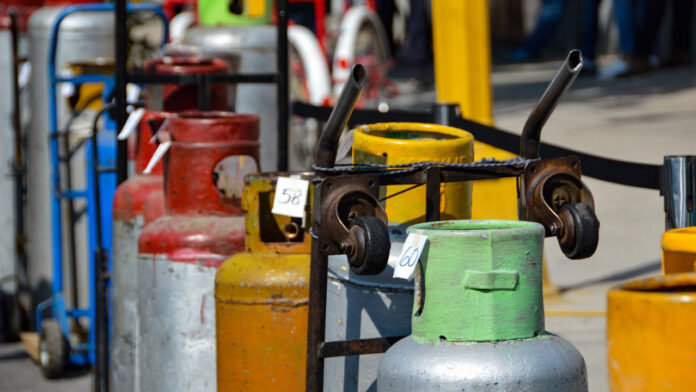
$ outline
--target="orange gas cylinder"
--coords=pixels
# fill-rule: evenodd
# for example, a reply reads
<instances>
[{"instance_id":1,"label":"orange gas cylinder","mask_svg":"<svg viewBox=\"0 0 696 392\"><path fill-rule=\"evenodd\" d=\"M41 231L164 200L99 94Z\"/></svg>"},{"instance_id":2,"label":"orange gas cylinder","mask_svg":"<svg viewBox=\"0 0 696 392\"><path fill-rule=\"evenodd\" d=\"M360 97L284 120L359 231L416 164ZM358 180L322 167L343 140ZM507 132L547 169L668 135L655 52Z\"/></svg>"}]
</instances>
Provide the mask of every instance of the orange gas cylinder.
<instances>
[{"instance_id":1,"label":"orange gas cylinder","mask_svg":"<svg viewBox=\"0 0 696 392\"><path fill-rule=\"evenodd\" d=\"M247 177L241 206L246 210L246 252L231 257L220 267L215 280L217 367L218 391L303 391L305 387L305 370L308 309L310 235L301 222L311 222L310 211L307 206L305 220L271 214L277 177L282 174L253 174Z\"/></svg>"},{"instance_id":2,"label":"orange gas cylinder","mask_svg":"<svg viewBox=\"0 0 696 392\"><path fill-rule=\"evenodd\" d=\"M692 272L696 272L696 227L691 227L677 228L666 231L662 237L662 270L665 275L676 273Z\"/></svg>"},{"instance_id":3,"label":"orange gas cylinder","mask_svg":"<svg viewBox=\"0 0 696 392\"><path fill-rule=\"evenodd\" d=\"M664 391L681 392L694 391L696 384L696 335L693 330L696 320L696 273L676 273L668 275L633 280L611 289L608 295L607 332L608 364L610 390L616 392L641 392Z\"/></svg>"},{"instance_id":4,"label":"orange gas cylinder","mask_svg":"<svg viewBox=\"0 0 696 392\"><path fill-rule=\"evenodd\" d=\"M140 235L138 243L138 311L136 341L136 380L141 391L191 391L210 392L216 390L214 279L218 268L228 257L244 250L244 222L241 200L244 175L259 171L259 116L227 112L189 112L171 116L163 125L170 136L172 144L164 158L165 215L148 224Z\"/></svg>"}]
</instances>

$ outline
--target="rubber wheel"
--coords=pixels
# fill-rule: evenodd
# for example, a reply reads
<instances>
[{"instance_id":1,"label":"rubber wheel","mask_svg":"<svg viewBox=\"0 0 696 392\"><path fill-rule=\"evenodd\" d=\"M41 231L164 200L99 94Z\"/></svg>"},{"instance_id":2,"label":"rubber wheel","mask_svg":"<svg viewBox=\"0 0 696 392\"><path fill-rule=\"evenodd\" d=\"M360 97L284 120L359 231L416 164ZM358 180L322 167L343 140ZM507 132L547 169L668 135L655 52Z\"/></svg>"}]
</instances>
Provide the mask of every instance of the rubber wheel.
<instances>
[{"instance_id":1,"label":"rubber wheel","mask_svg":"<svg viewBox=\"0 0 696 392\"><path fill-rule=\"evenodd\" d=\"M573 245L560 246L562 250L567 257L571 259L581 259L590 257L595 253L599 239L599 228L600 224L593 209L587 204L583 203L568 203L562 207L559 212L559 216L566 216L569 214L572 222L564 222L564 224L573 224L575 236Z\"/></svg>"},{"instance_id":2,"label":"rubber wheel","mask_svg":"<svg viewBox=\"0 0 696 392\"><path fill-rule=\"evenodd\" d=\"M362 275L373 275L381 273L387 265L390 247L390 243L388 231L386 226L379 218L371 216L358 216L351 223L350 231L355 240L354 243L358 243L362 246L355 246L349 257L349 263L354 273Z\"/></svg>"},{"instance_id":3,"label":"rubber wheel","mask_svg":"<svg viewBox=\"0 0 696 392\"><path fill-rule=\"evenodd\" d=\"M60 330L59 324L54 320L43 320L41 324L40 345L40 366L45 377L51 379L59 377L63 374L67 363L68 347L67 339L63 335Z\"/></svg>"}]
</instances>

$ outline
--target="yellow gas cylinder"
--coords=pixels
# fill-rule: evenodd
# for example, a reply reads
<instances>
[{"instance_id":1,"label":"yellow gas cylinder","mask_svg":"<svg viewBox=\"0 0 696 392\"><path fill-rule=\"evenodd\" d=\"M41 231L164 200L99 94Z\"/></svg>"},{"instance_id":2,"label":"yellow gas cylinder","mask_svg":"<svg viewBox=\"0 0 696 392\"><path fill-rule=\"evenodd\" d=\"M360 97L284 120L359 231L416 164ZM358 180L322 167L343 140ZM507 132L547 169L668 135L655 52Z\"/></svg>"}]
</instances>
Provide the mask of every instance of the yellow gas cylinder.
<instances>
[{"instance_id":1,"label":"yellow gas cylinder","mask_svg":"<svg viewBox=\"0 0 696 392\"><path fill-rule=\"evenodd\" d=\"M311 222L308 206L306 220L271 214L277 176L290 176L276 173L264 173L247 176L241 204L246 211L246 252L231 257L218 270L215 282L217 365L217 379L218 391L300 391L305 389L305 374L310 252L310 235L305 229L303 222ZM308 179L310 174L302 174L303 179Z\"/></svg>"},{"instance_id":2,"label":"yellow gas cylinder","mask_svg":"<svg viewBox=\"0 0 696 392\"><path fill-rule=\"evenodd\" d=\"M664 275L676 273L691 272L696 272L696 227L686 227L668 230L664 233L662 239L662 270Z\"/></svg>"},{"instance_id":3,"label":"yellow gas cylinder","mask_svg":"<svg viewBox=\"0 0 696 392\"><path fill-rule=\"evenodd\" d=\"M693 391L696 386L696 335L693 330L696 323L696 273L683 273L635 280L611 289L608 295L608 321L607 328L608 362L611 391L631 392L636 391Z\"/></svg>"},{"instance_id":4,"label":"yellow gas cylinder","mask_svg":"<svg viewBox=\"0 0 696 392\"><path fill-rule=\"evenodd\" d=\"M376 124L364 125L354 130L353 151L353 162L357 164L361 163L384 164L397 164L424 161L435 161L453 163L469 163L473 161L473 137L470 133L457 128L433 124L417 123L378 123ZM390 221L411 224L425 221L425 187L421 186L405 191L413 185L391 185L380 189L380 199L386 198L386 211ZM459 219L469 219L471 215L471 198L472 186L471 182L441 184L440 216L442 220Z\"/></svg>"}]
</instances>

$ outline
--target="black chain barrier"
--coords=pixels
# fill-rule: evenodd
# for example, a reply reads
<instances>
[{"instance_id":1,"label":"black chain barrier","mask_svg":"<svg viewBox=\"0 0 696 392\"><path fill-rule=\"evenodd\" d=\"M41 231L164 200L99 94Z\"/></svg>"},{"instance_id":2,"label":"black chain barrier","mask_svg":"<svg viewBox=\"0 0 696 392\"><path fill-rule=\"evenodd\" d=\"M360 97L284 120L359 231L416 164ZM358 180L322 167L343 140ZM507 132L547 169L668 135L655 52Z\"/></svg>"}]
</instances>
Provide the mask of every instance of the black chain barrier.
<instances>
[{"instance_id":1,"label":"black chain barrier","mask_svg":"<svg viewBox=\"0 0 696 392\"><path fill-rule=\"evenodd\" d=\"M658 190L660 189L660 174L662 166L657 165L624 161L589 154L542 142L540 149L540 155L545 158L552 158L566 156L576 156L581 160L583 175L605 181L628 186ZM476 140L513 153L519 153L520 137L514 133L467 119L454 117L449 125L465 130L473 134ZM409 122L434 123L432 112L428 111L391 110L387 112L382 112L375 110L355 109L352 114L349 124L351 127L363 124L382 122ZM305 118L312 118L322 121L327 121L333 107L317 106L299 102L293 102L293 115Z\"/></svg>"}]
</instances>

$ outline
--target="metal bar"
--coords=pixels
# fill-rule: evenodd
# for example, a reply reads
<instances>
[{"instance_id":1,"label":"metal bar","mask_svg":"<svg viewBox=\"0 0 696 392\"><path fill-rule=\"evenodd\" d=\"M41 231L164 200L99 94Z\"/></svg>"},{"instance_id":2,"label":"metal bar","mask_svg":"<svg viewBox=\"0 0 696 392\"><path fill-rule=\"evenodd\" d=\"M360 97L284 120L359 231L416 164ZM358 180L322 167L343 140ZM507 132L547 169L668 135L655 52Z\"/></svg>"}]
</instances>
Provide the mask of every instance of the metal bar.
<instances>
[{"instance_id":1,"label":"metal bar","mask_svg":"<svg viewBox=\"0 0 696 392\"><path fill-rule=\"evenodd\" d=\"M10 19L12 68L13 110L12 115L14 139L14 155L12 165L15 193L14 197L15 221L15 240L16 252L17 298L29 294L30 290L28 282L26 249L25 244L26 238L24 220L25 174L22 140L21 111L19 77L19 68L21 60L19 56L17 14L15 9L10 8L9 15Z\"/></svg>"},{"instance_id":2,"label":"metal bar","mask_svg":"<svg viewBox=\"0 0 696 392\"><path fill-rule=\"evenodd\" d=\"M278 46L277 61L277 70L278 74L277 83L277 99L278 109L277 113L278 143L278 166L277 170L283 172L288 170L288 142L289 120L289 98L288 75L289 68L288 61L288 48L287 29L288 25L287 0L276 0L277 14L277 42Z\"/></svg>"},{"instance_id":3,"label":"metal bar","mask_svg":"<svg viewBox=\"0 0 696 392\"><path fill-rule=\"evenodd\" d=\"M439 168L435 167L428 167L425 172L426 182L425 184L426 188L426 207L425 220L429 222L440 220L440 205L441 199L440 190L441 178Z\"/></svg>"},{"instance_id":4,"label":"metal bar","mask_svg":"<svg viewBox=\"0 0 696 392\"><path fill-rule=\"evenodd\" d=\"M341 134L349 119L361 92L366 83L366 72L364 66L357 64L352 68L350 77L344 85L338 100L331 113L319 139L314 162L316 166L329 168L334 167L339 139Z\"/></svg>"},{"instance_id":5,"label":"metal bar","mask_svg":"<svg viewBox=\"0 0 696 392\"><path fill-rule=\"evenodd\" d=\"M91 158L92 164L90 168L93 186L93 214L96 245L94 252L94 300L95 314L93 322L95 323L95 352L96 356L95 367L95 389L100 392L108 392L109 388L108 381L109 366L108 359L108 305L107 280L104 275L108 275L108 255L103 246L100 189L99 159L98 146L98 125L100 117L115 106L115 103L110 103L103 106L93 119L91 139Z\"/></svg>"},{"instance_id":6,"label":"metal bar","mask_svg":"<svg viewBox=\"0 0 696 392\"><path fill-rule=\"evenodd\" d=\"M398 341L404 338L406 336L401 336L397 337L387 337L368 339L325 342L320 345L320 356L324 358L357 355L384 353L390 347Z\"/></svg>"},{"instance_id":7,"label":"metal bar","mask_svg":"<svg viewBox=\"0 0 696 392\"><path fill-rule=\"evenodd\" d=\"M583 65L581 52L577 49L569 52L564 62L538 102L530 114L524 126L520 142L520 155L525 158L535 158L539 157L540 142L541 130L558 103L560 99L570 87L579 74Z\"/></svg>"},{"instance_id":8,"label":"metal bar","mask_svg":"<svg viewBox=\"0 0 696 392\"><path fill-rule=\"evenodd\" d=\"M196 75L197 83L197 92L198 106L199 110L205 111L210 110L211 106L211 87L210 78L208 75L200 74Z\"/></svg>"},{"instance_id":9,"label":"metal bar","mask_svg":"<svg viewBox=\"0 0 696 392\"><path fill-rule=\"evenodd\" d=\"M66 236L66 240L68 244L68 254L70 265L70 274L71 284L70 288L72 296L72 303L73 307L79 306L78 281L78 273L76 241L76 225L74 199L67 199L68 218L69 222ZM70 155L70 148L69 129L66 129L62 138L63 149L67 155L64 160L65 174L64 178L65 184L65 189L72 190L72 171ZM69 121L67 127L70 127L72 122Z\"/></svg>"},{"instance_id":10,"label":"metal bar","mask_svg":"<svg viewBox=\"0 0 696 392\"><path fill-rule=\"evenodd\" d=\"M140 71L127 73L127 82L145 84L165 84L169 83L186 84L197 84L197 78L199 74L192 73L190 74L162 74L146 73ZM269 73L251 73L249 74L206 74L212 83L275 83L279 79L277 74Z\"/></svg>"},{"instance_id":11,"label":"metal bar","mask_svg":"<svg viewBox=\"0 0 696 392\"><path fill-rule=\"evenodd\" d=\"M127 34L126 23L127 13L126 6L127 0L115 0L115 48L116 52L115 57L115 84L114 89L115 109L114 118L116 125L117 132L122 129L126 121L126 94L127 72L126 64L127 60ZM127 179L127 146L126 141L116 140L117 146L116 160L117 164L117 184L121 183Z\"/></svg>"},{"instance_id":12,"label":"metal bar","mask_svg":"<svg viewBox=\"0 0 696 392\"><path fill-rule=\"evenodd\" d=\"M313 239L311 247L310 279L309 302L308 330L307 347L306 382L306 391L311 392L318 392L323 390L324 360L320 353L325 337L326 299L327 289L328 257L321 252L318 239ZM319 208L315 208L314 213L318 212ZM315 197L317 194L317 189L315 186ZM315 205L321 204L316 201Z\"/></svg>"}]
</instances>

